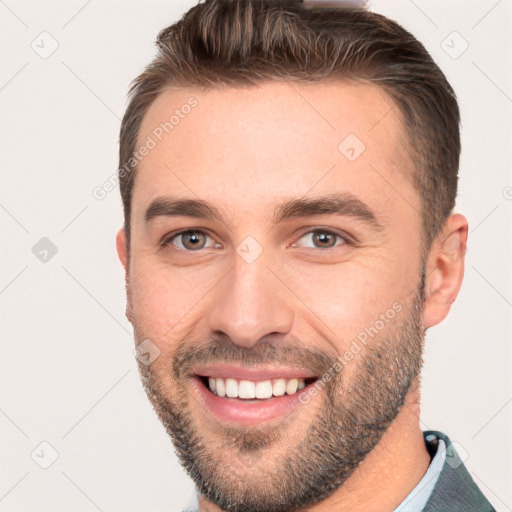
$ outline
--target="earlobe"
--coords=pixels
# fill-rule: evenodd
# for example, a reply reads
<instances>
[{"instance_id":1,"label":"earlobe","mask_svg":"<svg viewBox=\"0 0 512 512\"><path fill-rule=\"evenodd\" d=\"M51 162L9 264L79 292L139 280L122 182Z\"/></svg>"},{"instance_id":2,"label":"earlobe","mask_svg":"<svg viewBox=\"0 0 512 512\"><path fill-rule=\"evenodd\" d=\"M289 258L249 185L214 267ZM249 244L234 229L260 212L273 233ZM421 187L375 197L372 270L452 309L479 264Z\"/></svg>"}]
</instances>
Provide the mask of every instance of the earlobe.
<instances>
[{"instance_id":1,"label":"earlobe","mask_svg":"<svg viewBox=\"0 0 512 512\"><path fill-rule=\"evenodd\" d=\"M125 229L121 228L118 232L116 238L116 247L118 256L126 272L127 270L127 253L126 236Z\"/></svg>"},{"instance_id":2,"label":"earlobe","mask_svg":"<svg viewBox=\"0 0 512 512\"><path fill-rule=\"evenodd\" d=\"M439 324L447 315L460 290L464 274L464 264L468 231L467 219L462 214L452 214L447 220L441 233L433 243L427 259L425 286L425 299L423 311L423 323L426 328Z\"/></svg>"},{"instance_id":3,"label":"earlobe","mask_svg":"<svg viewBox=\"0 0 512 512\"><path fill-rule=\"evenodd\" d=\"M116 247L119 258L125 270L125 285L127 297L125 315L129 322L132 323L132 313L130 297L129 284L128 259L128 250L125 230L122 227L118 232L116 236Z\"/></svg>"}]
</instances>

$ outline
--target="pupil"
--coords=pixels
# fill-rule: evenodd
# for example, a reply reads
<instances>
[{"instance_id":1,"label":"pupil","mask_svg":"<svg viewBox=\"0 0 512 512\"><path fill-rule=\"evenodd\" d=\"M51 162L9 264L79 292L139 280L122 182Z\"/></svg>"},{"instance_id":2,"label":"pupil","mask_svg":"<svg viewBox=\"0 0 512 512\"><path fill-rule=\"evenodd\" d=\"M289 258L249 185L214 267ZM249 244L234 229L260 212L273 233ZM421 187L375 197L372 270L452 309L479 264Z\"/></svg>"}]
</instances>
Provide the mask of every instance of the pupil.
<instances>
[{"instance_id":1,"label":"pupil","mask_svg":"<svg viewBox=\"0 0 512 512\"><path fill-rule=\"evenodd\" d=\"M322 243L324 244L329 241L328 239L332 237L332 235L327 233L321 233L321 234L316 236L317 240L320 240L321 245Z\"/></svg>"},{"instance_id":2,"label":"pupil","mask_svg":"<svg viewBox=\"0 0 512 512\"><path fill-rule=\"evenodd\" d=\"M186 235L186 237L191 244L193 246L197 246L199 242L200 244L200 239L198 236L196 232L190 232L190 234Z\"/></svg>"}]
</instances>

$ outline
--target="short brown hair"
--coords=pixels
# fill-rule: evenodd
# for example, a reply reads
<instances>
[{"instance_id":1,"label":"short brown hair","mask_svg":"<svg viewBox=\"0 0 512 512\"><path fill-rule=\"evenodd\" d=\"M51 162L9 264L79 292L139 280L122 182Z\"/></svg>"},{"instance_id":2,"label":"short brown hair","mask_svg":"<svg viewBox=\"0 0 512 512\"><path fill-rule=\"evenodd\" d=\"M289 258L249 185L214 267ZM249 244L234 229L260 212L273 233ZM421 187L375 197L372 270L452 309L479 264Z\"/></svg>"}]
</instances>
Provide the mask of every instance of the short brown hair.
<instances>
[{"instance_id":1,"label":"short brown hair","mask_svg":"<svg viewBox=\"0 0 512 512\"><path fill-rule=\"evenodd\" d=\"M460 151L459 110L454 92L444 75L421 43L397 23L376 13L343 9L307 9L301 1L257 0L211 0L193 7L176 23L162 30L157 37L157 56L132 83L129 92L129 104L123 118L120 133L119 183L124 210L125 228L129 242L131 201L136 169L133 156L142 118L159 93L167 86L213 88L221 86L237 87L255 85L274 80L291 80L304 83L314 83L331 78L341 78L372 83L383 88L399 108L409 138L408 151L416 167L413 180L421 199L424 249L429 247L455 205Z\"/></svg>"}]
</instances>

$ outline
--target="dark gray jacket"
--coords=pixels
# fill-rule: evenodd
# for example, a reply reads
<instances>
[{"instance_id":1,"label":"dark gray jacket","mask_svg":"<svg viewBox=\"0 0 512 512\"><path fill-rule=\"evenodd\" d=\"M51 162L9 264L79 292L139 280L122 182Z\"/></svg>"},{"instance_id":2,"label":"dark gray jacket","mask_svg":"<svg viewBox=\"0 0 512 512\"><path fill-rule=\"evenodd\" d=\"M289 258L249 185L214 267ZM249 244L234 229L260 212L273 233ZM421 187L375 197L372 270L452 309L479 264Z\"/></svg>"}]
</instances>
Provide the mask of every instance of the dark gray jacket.
<instances>
[{"instance_id":1,"label":"dark gray jacket","mask_svg":"<svg viewBox=\"0 0 512 512\"><path fill-rule=\"evenodd\" d=\"M446 444L446 459L440 475L436 484L422 512L496 512L495 510L482 493L472 478L461 460L448 436L438 431L424 431L425 437L431 434L443 440Z\"/></svg>"}]
</instances>

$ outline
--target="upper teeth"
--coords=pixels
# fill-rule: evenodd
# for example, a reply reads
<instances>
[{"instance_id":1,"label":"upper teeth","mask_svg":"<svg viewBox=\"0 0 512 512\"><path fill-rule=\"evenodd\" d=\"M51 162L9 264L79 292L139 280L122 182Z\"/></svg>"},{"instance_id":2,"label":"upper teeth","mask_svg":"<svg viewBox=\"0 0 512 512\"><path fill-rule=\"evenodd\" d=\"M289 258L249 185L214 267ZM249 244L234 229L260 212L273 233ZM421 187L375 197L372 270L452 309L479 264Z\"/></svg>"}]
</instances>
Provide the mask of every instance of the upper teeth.
<instances>
[{"instance_id":1,"label":"upper teeth","mask_svg":"<svg viewBox=\"0 0 512 512\"><path fill-rule=\"evenodd\" d=\"M261 399L269 398L272 396L281 396L285 394L290 395L305 387L305 380L293 378L291 379L278 379L255 382L247 380L238 380L231 378L209 377L208 382L210 390L221 397L252 399L256 398Z\"/></svg>"}]
</instances>

